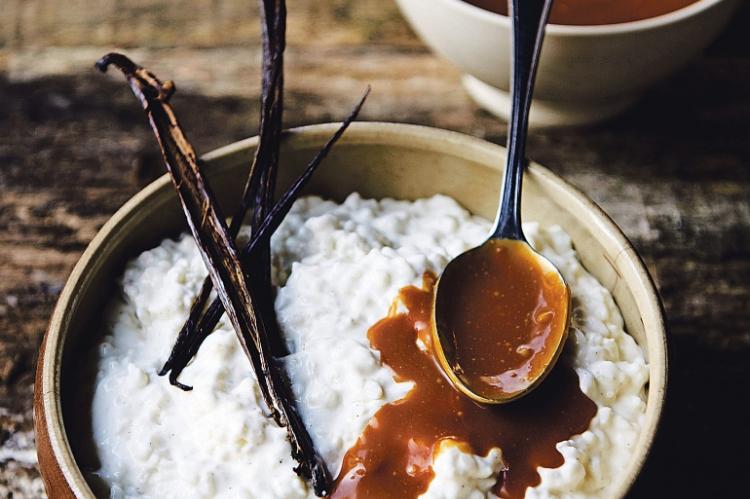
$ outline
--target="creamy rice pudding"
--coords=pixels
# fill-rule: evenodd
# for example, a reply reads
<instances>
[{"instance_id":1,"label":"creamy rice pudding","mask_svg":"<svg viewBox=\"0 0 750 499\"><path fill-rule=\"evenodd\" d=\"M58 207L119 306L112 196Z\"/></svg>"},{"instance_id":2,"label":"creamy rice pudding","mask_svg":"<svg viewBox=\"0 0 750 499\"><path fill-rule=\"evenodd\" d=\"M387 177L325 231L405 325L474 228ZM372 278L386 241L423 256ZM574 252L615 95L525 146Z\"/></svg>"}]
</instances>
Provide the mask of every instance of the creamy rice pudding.
<instances>
[{"instance_id":1,"label":"creamy rice pudding","mask_svg":"<svg viewBox=\"0 0 750 499\"><path fill-rule=\"evenodd\" d=\"M295 474L286 432L267 417L254 375L228 321L224 318L180 379L196 389L183 393L157 374L207 272L192 238L186 235L141 254L127 265L121 284L121 293L108 305L105 340L99 348L100 358L93 405L93 430L101 466L97 474L109 484L112 497L240 497L269 498L315 497L310 487ZM274 306L291 354L284 359L300 411L317 448L336 477L346 454L381 407L405 397L413 383L394 381L394 373L368 341L368 330L387 315L394 299L405 286L421 286L425 272L437 274L456 255L484 241L491 223L471 215L449 197L439 196L415 201L367 200L353 193L342 205L315 197L300 198L272 239L274 280L278 290ZM624 330L622 318L609 292L581 266L567 234L560 227L539 227L532 222L523 228L531 243L559 268L572 292L574 309L569 341L560 363L576 370L581 391L596 404L596 413L587 430L555 445L565 461L559 468L538 470L542 482L526 491L526 497L599 497L618 471L629 462L645 413L648 370L643 351ZM492 490L505 467L501 447L483 456L473 455L463 446L443 440L432 466L434 476L422 498L492 497Z\"/></svg>"}]
</instances>

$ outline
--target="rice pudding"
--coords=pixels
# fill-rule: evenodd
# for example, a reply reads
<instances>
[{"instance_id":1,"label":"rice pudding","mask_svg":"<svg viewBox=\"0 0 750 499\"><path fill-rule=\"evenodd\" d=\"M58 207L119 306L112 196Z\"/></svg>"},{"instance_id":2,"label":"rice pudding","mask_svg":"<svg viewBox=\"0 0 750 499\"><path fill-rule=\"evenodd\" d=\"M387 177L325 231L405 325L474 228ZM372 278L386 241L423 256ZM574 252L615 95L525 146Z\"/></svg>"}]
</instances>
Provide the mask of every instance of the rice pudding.
<instances>
[{"instance_id":1,"label":"rice pudding","mask_svg":"<svg viewBox=\"0 0 750 499\"><path fill-rule=\"evenodd\" d=\"M224 318L185 372L180 380L196 387L191 393L177 390L157 374L207 272L196 247L189 235L145 252L128 264L121 282L121 293L108 306L105 340L99 348L99 365L93 405L93 427L101 468L95 473L109 485L112 497L315 497L310 488L295 473L285 430L276 426L266 415L252 371L229 323ZM314 197L300 199L272 239L277 316L291 354L284 359L300 411L316 445L334 476L339 473L345 454L354 445L372 417L385 405L405 397L413 384L394 381L394 372L381 362L379 352L371 347L367 334L373 325L387 315L394 299L405 286L420 286L425 272L439 273L454 256L483 242L491 223L472 215L444 195L416 201L366 200L353 193L342 205ZM558 267L571 288L574 309L569 342L559 363L576 370L581 391L596 404L596 412L587 430L555 445L565 462L559 468L537 470L542 481L526 490L526 497L600 497L614 475L628 463L645 414L645 386L649 375L643 351L623 329L623 321L610 293L580 265L568 235L558 227L541 228L531 222L523 228L531 243ZM465 447L443 440L432 465L434 475L422 497L489 497L505 466L501 447L482 456L470 454Z\"/></svg>"}]
</instances>

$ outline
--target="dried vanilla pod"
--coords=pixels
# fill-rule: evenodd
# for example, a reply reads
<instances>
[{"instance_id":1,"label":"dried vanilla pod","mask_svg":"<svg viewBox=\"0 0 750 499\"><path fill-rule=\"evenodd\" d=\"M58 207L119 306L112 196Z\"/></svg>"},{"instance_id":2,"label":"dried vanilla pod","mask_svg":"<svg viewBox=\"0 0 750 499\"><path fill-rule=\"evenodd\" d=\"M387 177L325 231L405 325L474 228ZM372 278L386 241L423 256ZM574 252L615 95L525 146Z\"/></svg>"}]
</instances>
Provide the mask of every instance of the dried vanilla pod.
<instances>
[{"instance_id":1,"label":"dried vanilla pod","mask_svg":"<svg viewBox=\"0 0 750 499\"><path fill-rule=\"evenodd\" d=\"M146 112L159 144L192 233L200 250L213 284L230 319L243 349L251 360L265 402L278 422L286 427L294 458L299 462L294 471L312 481L316 494L323 495L330 491L331 478L322 459L315 450L311 439L294 406L293 397L280 368L271 355L264 318L255 313L253 296L245 273L240 262L238 253L218 205L207 181L200 170L195 152L180 127L169 101L175 89L171 82L162 82L152 74L119 53L105 55L96 65L104 72L110 65L114 65L123 72L131 88Z\"/></svg>"},{"instance_id":2,"label":"dried vanilla pod","mask_svg":"<svg viewBox=\"0 0 750 499\"><path fill-rule=\"evenodd\" d=\"M253 222L258 217L263 216L267 210L258 203L258 194L268 182L269 172L275 172L278 166L281 125L281 118L283 111L283 54L285 47L286 11L284 1L274 0L270 2L260 0L263 56L262 75L261 108L259 127L259 140L239 205L229 227L232 237L236 238L249 209L254 207ZM179 382L178 377L186 365L195 355L192 348L200 335L197 326L206 309L212 287L208 276L204 282L190 309L189 315L178 334L169 356L158 375L169 374L170 383L184 390L189 390L193 388ZM273 294L270 288L270 269L266 272L258 272L260 265L255 270L256 280L263 280L263 286L269 294ZM283 341L277 333L271 339L273 350L278 355ZM264 304L264 312L275 314L274 308ZM253 232L258 228L250 225Z\"/></svg>"},{"instance_id":3,"label":"dried vanilla pod","mask_svg":"<svg viewBox=\"0 0 750 499\"><path fill-rule=\"evenodd\" d=\"M267 242L283 220L302 190L318 167L349 126L357 117L370 91L369 86L361 99L348 115L334 134L310 162L302 173L289 188L266 217L261 225L252 235L250 242L241 250L240 257L243 263L253 260L261 243ZM170 376L174 376L173 384L178 383L177 379L189 362L194 358L203 342L216 327L224 311L221 300L215 299L209 306L198 322L194 325L195 329L183 347L188 350L174 363Z\"/></svg>"}]
</instances>

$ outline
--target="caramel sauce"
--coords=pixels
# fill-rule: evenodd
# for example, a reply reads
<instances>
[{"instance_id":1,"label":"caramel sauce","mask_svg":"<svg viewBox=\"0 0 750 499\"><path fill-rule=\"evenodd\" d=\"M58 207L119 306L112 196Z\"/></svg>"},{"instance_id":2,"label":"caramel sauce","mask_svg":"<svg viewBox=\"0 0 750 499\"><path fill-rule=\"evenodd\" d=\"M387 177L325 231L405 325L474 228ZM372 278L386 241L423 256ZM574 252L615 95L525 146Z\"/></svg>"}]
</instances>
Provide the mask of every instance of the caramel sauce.
<instances>
[{"instance_id":1,"label":"caramel sauce","mask_svg":"<svg viewBox=\"0 0 750 499\"><path fill-rule=\"evenodd\" d=\"M513 403L501 406L480 406L455 390L437 365L432 352L431 323L435 275L425 274L423 289L411 286L401 289L397 302L406 307L406 312L398 313L395 304L388 316L373 326L367 334L371 345L380 352L382 362L394 370L398 381L412 381L415 385L403 399L383 406L370 421L356 443L346 454L331 498L415 498L426 491L433 476L432 463L440 443L448 439L479 455L486 455L493 447L501 448L507 469L501 473L494 490L501 498L522 498L527 488L540 483L537 467L555 468L563 464L563 457L555 448L556 444L586 430L596 412L596 405L581 392L577 375L573 369L563 364L557 366L542 385L529 395ZM426 348L422 351L417 340Z\"/></svg>"},{"instance_id":2,"label":"caramel sauce","mask_svg":"<svg viewBox=\"0 0 750 499\"><path fill-rule=\"evenodd\" d=\"M570 25L599 25L623 23L656 17L683 8L696 2L699 0L554 0L549 22L553 24ZM489 11L508 16L508 0L463 0L469 3Z\"/></svg>"},{"instance_id":3,"label":"caramel sauce","mask_svg":"<svg viewBox=\"0 0 750 499\"><path fill-rule=\"evenodd\" d=\"M548 366L553 364L566 337L570 300L568 288L555 268L548 265L525 242L493 239L461 256L447 267L440 279L436 302L436 320L446 358L459 379L475 393L492 400L509 400L530 388L542 378Z\"/></svg>"}]
</instances>

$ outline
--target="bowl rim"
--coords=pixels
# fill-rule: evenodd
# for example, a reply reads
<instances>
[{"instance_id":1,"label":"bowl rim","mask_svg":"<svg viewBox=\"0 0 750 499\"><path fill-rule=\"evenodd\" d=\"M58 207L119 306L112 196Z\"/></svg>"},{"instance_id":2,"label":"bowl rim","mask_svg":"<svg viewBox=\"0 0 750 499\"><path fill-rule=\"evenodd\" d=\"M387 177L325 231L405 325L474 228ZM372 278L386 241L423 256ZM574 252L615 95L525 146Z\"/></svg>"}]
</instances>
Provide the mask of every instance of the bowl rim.
<instances>
[{"instance_id":1,"label":"bowl rim","mask_svg":"<svg viewBox=\"0 0 750 499\"><path fill-rule=\"evenodd\" d=\"M659 28L682 21L705 11L718 4L729 0L697 0L696 2L658 16L627 22L596 25L579 25L547 24L546 31L547 35L566 36L603 36L616 34L635 33ZM506 15L498 14L471 4L464 0L443 0L455 8L475 18L509 29L511 28L510 18Z\"/></svg>"},{"instance_id":2,"label":"bowl rim","mask_svg":"<svg viewBox=\"0 0 750 499\"><path fill-rule=\"evenodd\" d=\"M61 475L74 497L95 497L76 461L64 426L60 393L61 385L61 366L67 317L77 300L75 293L76 286L92 263L96 262L99 251L109 236L129 214L171 183L169 176L164 174L139 191L119 208L104 224L89 244L72 270L58 299L41 345L34 389L34 419L40 470L46 485L51 475ZM666 394L668 366L666 324L663 306L655 285L643 261L625 235L607 214L581 191L543 166L529 162L529 173L542 178L567 194L578 208L590 211L598 228L621 249L617 258L626 258L643 290L650 323L657 329L659 341L649 346L658 356L648 358L649 362L664 366L650 376L648 401L655 416L647 421L641 429L639 440L645 442L642 454L632 457L618 487L614 491L617 497L623 497L635 482L649 454L662 417ZM462 133L418 125L383 122L354 122L341 140L342 144L384 144L407 146L445 153L457 145L470 148L482 154L505 155L504 147ZM324 142L341 124L327 123L293 128L286 131L284 140L297 140L300 144ZM257 136L226 145L200 156L206 162L217 161L255 147L258 141ZM45 463L54 464L55 470L46 469L42 462L43 454ZM69 497L64 491L60 496Z\"/></svg>"}]
</instances>

